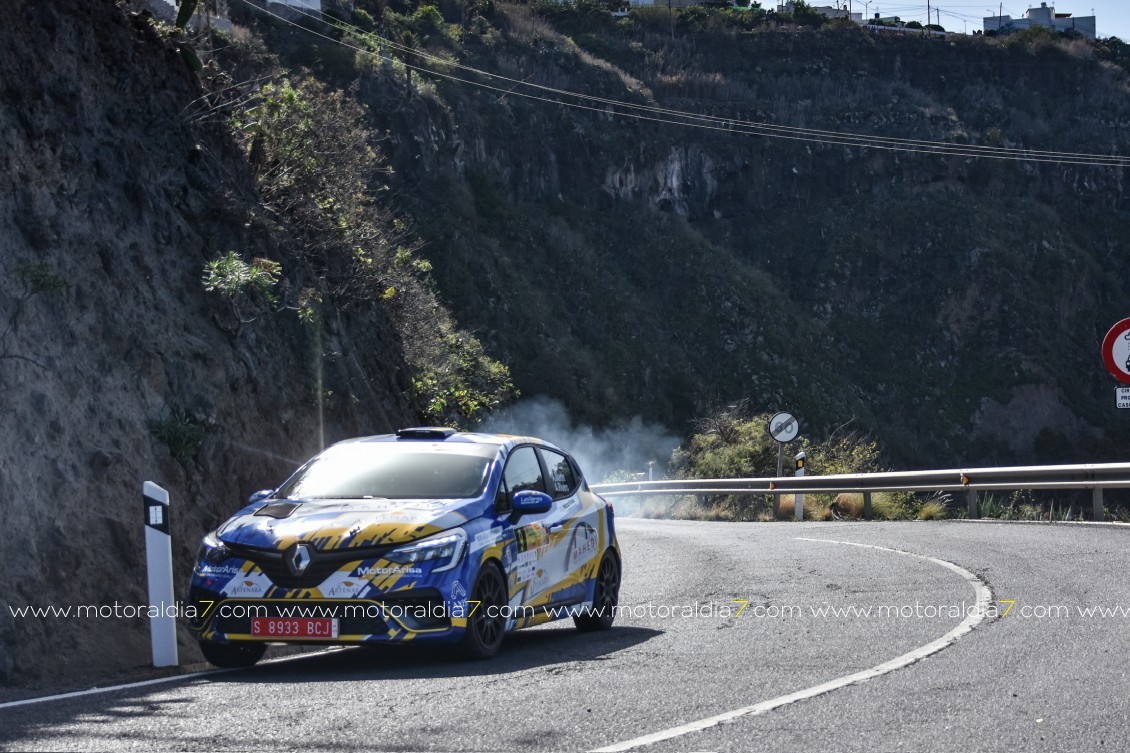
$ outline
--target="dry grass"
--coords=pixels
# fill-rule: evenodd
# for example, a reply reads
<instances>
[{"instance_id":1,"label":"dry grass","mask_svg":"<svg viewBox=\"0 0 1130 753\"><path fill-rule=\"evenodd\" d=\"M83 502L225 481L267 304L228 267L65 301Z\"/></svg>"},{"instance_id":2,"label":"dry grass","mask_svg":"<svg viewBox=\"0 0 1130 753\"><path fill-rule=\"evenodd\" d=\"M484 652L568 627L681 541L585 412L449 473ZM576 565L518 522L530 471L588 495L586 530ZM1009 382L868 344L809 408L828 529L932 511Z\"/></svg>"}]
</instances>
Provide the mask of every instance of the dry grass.
<instances>
[{"instance_id":1,"label":"dry grass","mask_svg":"<svg viewBox=\"0 0 1130 753\"><path fill-rule=\"evenodd\" d=\"M864 503L863 494L859 493L840 493L835 498L831 507L840 518L859 519L863 517Z\"/></svg>"},{"instance_id":2,"label":"dry grass","mask_svg":"<svg viewBox=\"0 0 1130 753\"><path fill-rule=\"evenodd\" d=\"M816 495L806 495L804 502L804 519L811 521L826 521L836 519L836 514L832 508L832 504ZM795 516L795 496L791 494L782 494L780 500L779 519L786 520L793 520Z\"/></svg>"},{"instance_id":3,"label":"dry grass","mask_svg":"<svg viewBox=\"0 0 1130 753\"><path fill-rule=\"evenodd\" d=\"M937 520L946 518L948 514L947 506L945 502L940 500L931 500L923 503L917 515L918 520Z\"/></svg>"}]
</instances>

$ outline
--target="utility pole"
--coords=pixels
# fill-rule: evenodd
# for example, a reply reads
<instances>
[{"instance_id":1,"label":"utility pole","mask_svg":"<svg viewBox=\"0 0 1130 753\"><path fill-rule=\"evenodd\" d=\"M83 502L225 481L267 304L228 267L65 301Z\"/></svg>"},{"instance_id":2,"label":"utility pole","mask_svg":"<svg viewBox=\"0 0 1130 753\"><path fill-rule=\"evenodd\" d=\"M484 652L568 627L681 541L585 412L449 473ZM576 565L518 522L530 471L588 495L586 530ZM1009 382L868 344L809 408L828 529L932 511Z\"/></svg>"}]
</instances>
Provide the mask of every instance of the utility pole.
<instances>
[{"instance_id":1,"label":"utility pole","mask_svg":"<svg viewBox=\"0 0 1130 753\"><path fill-rule=\"evenodd\" d=\"M929 26L931 22L931 18L932 14L931 9L930 0L927 0L927 15L926 22L927 20L926 26Z\"/></svg>"}]
</instances>

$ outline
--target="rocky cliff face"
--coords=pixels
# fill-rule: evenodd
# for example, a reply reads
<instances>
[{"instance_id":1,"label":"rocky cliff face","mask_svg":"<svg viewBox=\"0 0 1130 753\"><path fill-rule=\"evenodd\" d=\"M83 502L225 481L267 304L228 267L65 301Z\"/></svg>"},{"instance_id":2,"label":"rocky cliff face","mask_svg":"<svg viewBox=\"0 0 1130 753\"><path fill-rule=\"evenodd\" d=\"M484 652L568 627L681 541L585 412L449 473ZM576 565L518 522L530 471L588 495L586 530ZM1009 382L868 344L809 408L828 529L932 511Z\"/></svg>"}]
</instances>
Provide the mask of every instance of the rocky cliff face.
<instances>
[{"instance_id":1,"label":"rocky cliff face","mask_svg":"<svg viewBox=\"0 0 1130 753\"><path fill-rule=\"evenodd\" d=\"M205 292L200 279L205 262L232 248L251 256L278 256L275 240L250 228L247 217L259 205L248 171L223 129L195 124L186 114L203 91L173 50L142 19L131 20L109 0L79 3L15 2L0 32L0 402L0 507L8 536L0 571L0 683L67 682L149 664L146 620L14 618L8 608L146 602L140 487L150 479L170 490L178 596L182 596L199 536L240 505L251 491L280 482L301 461L335 438L387 430L409 422L400 346L379 311L343 313L328 307L322 342L291 317L266 312L236 333L223 298ZM191 662L197 649L184 642L181 656ZM325 397L331 394L364 396L358 402Z\"/></svg>"},{"instance_id":2,"label":"rocky cliff face","mask_svg":"<svg viewBox=\"0 0 1130 753\"><path fill-rule=\"evenodd\" d=\"M1097 349L1106 328L1124 315L1125 270L1113 262L1129 251L1123 227L1130 211L1120 168L945 156L681 127L541 103L441 81L426 100L447 118L426 167L418 170L416 143L402 137L391 146L403 186L411 186L439 281L461 319L483 330L490 345L510 362L524 394L550 393L588 421L635 411L678 428L713 406L748 396L759 409L792 409L816 432L851 421L880 438L891 461L903 467L1117 458L1126 438ZM463 52L472 65L522 80L613 99L770 124L974 145L988 152L1008 148L1123 154L1128 150L1128 77L1106 47L1045 40L1023 44L874 37L861 30L739 32L682 26L675 41L644 12L622 21L562 9L544 17L507 5L492 22L498 33L471 38ZM420 133L420 120L378 115L394 133Z\"/></svg>"}]
</instances>

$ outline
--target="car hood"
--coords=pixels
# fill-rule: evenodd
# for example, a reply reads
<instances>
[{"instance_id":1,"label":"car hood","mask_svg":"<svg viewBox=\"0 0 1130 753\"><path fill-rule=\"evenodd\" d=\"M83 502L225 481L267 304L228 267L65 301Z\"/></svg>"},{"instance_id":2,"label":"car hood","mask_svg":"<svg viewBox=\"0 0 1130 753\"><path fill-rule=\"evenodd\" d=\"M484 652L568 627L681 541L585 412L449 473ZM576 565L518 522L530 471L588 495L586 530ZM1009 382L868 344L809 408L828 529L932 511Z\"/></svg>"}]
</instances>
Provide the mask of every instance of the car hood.
<instances>
[{"instance_id":1,"label":"car hood","mask_svg":"<svg viewBox=\"0 0 1130 753\"><path fill-rule=\"evenodd\" d=\"M320 552L405 543L459 526L486 513L486 503L482 500L289 500L268 500L247 508L227 521L216 533L224 543L283 551L295 542L311 542Z\"/></svg>"}]
</instances>

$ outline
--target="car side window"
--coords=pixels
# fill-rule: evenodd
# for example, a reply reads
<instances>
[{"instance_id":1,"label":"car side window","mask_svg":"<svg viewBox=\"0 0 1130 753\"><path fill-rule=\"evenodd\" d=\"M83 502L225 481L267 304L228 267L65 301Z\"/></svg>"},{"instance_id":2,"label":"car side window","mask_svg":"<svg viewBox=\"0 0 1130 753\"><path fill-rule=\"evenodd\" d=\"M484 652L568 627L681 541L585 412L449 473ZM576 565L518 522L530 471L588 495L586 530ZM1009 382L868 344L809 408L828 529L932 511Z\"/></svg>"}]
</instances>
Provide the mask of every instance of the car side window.
<instances>
[{"instance_id":1,"label":"car side window","mask_svg":"<svg viewBox=\"0 0 1130 753\"><path fill-rule=\"evenodd\" d=\"M527 490L546 491L545 485L540 463L533 447L520 447L510 454L503 476L503 480L506 491L511 495L517 492Z\"/></svg>"},{"instance_id":2,"label":"car side window","mask_svg":"<svg viewBox=\"0 0 1130 753\"><path fill-rule=\"evenodd\" d=\"M571 464L566 456L558 452L542 448L541 450L549 476L550 493L556 500L569 496L575 491L577 484L577 479Z\"/></svg>"}]
</instances>

